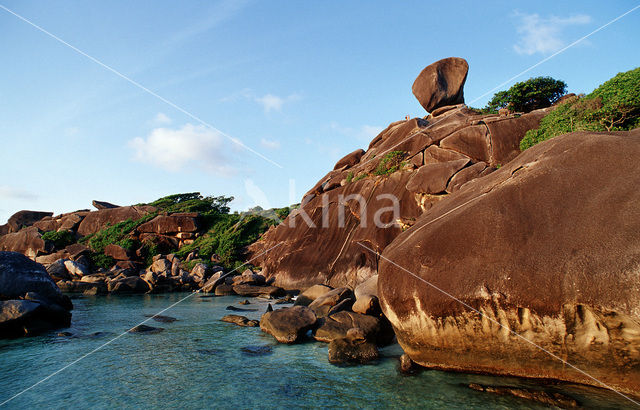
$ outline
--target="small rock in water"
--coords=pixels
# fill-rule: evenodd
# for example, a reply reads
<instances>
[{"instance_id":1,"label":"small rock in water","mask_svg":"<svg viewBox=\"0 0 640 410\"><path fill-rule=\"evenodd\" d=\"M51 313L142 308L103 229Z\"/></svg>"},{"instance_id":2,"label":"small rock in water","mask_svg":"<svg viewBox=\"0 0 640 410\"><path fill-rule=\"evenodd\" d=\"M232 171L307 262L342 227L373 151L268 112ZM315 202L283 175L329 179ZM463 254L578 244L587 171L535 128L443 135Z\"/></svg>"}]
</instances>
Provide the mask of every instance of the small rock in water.
<instances>
[{"instance_id":1,"label":"small rock in water","mask_svg":"<svg viewBox=\"0 0 640 410\"><path fill-rule=\"evenodd\" d=\"M141 325L136 326L129 330L127 331L130 333L143 333L147 334L158 333L164 330L163 328L156 328L154 327L141 324Z\"/></svg>"},{"instance_id":2,"label":"small rock in water","mask_svg":"<svg viewBox=\"0 0 640 410\"><path fill-rule=\"evenodd\" d=\"M212 295L206 294L208 295L200 295L199 298L206 299L208 298L212 298L216 296L217 295Z\"/></svg>"},{"instance_id":3,"label":"small rock in water","mask_svg":"<svg viewBox=\"0 0 640 410\"><path fill-rule=\"evenodd\" d=\"M152 318L153 320L164 323L171 323L177 320L176 318L168 316L158 315L143 315L146 317Z\"/></svg>"},{"instance_id":4,"label":"small rock in water","mask_svg":"<svg viewBox=\"0 0 640 410\"><path fill-rule=\"evenodd\" d=\"M267 345L252 345L250 346L246 346L241 348L242 353L243 353L250 356L259 356L268 355L274 352L271 346Z\"/></svg>"},{"instance_id":5,"label":"small rock in water","mask_svg":"<svg viewBox=\"0 0 640 410\"><path fill-rule=\"evenodd\" d=\"M245 301L237 302L242 305L246 305L250 304L249 300L243 300Z\"/></svg>"},{"instance_id":6,"label":"small rock in water","mask_svg":"<svg viewBox=\"0 0 640 410\"><path fill-rule=\"evenodd\" d=\"M65 331L63 332L59 332L57 335L57 336L62 337L69 337L74 335L70 332Z\"/></svg>"},{"instance_id":7,"label":"small rock in water","mask_svg":"<svg viewBox=\"0 0 640 410\"><path fill-rule=\"evenodd\" d=\"M579 403L573 398L557 392L548 392L541 390L504 386L486 386L474 383L472 383L467 386L474 390L501 395L507 395L529 400L553 406L557 406L561 408L573 408L578 407Z\"/></svg>"},{"instance_id":8,"label":"small rock in water","mask_svg":"<svg viewBox=\"0 0 640 410\"><path fill-rule=\"evenodd\" d=\"M100 337L105 336L109 333L105 332L98 331L91 334L90 337Z\"/></svg>"},{"instance_id":9,"label":"small rock in water","mask_svg":"<svg viewBox=\"0 0 640 410\"><path fill-rule=\"evenodd\" d=\"M280 299L278 299L273 303L278 304L290 304L294 303L294 302L293 298L289 295L286 296Z\"/></svg>"},{"instance_id":10,"label":"small rock in water","mask_svg":"<svg viewBox=\"0 0 640 410\"><path fill-rule=\"evenodd\" d=\"M400 372L407 375L411 375L416 373L418 368L415 364L407 354L403 354L400 358Z\"/></svg>"},{"instance_id":11,"label":"small rock in water","mask_svg":"<svg viewBox=\"0 0 640 410\"><path fill-rule=\"evenodd\" d=\"M255 320L250 320L247 318L243 316L235 315L226 315L220 320L222 321L235 324L239 326L248 327L255 327L259 326L259 321Z\"/></svg>"},{"instance_id":12,"label":"small rock in water","mask_svg":"<svg viewBox=\"0 0 640 410\"><path fill-rule=\"evenodd\" d=\"M251 309L239 308L231 305L226 307L226 310L235 311L257 311L257 309Z\"/></svg>"},{"instance_id":13,"label":"small rock in water","mask_svg":"<svg viewBox=\"0 0 640 410\"><path fill-rule=\"evenodd\" d=\"M273 308L271 304L268 304L266 311L267 312L272 312L273 310Z\"/></svg>"},{"instance_id":14,"label":"small rock in water","mask_svg":"<svg viewBox=\"0 0 640 410\"><path fill-rule=\"evenodd\" d=\"M216 355L221 353L223 351L219 349L199 349L195 351L200 354L209 355Z\"/></svg>"}]
</instances>

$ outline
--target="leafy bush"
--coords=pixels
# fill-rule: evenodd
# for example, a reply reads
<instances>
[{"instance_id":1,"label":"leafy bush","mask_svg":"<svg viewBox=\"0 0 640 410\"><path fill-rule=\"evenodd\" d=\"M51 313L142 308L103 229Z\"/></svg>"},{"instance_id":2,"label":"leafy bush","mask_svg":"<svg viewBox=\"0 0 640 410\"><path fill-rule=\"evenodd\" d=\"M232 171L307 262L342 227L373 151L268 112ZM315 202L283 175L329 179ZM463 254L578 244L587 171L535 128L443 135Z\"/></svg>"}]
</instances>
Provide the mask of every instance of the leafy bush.
<instances>
[{"instance_id":1,"label":"leafy bush","mask_svg":"<svg viewBox=\"0 0 640 410\"><path fill-rule=\"evenodd\" d=\"M508 107L514 111L528 112L537 109L549 107L559 99L566 91L566 82L554 79L550 77L535 77L523 82L518 82L506 91L498 91L489 102L486 107L480 110L481 113L495 113L501 108Z\"/></svg>"},{"instance_id":2,"label":"leafy bush","mask_svg":"<svg viewBox=\"0 0 640 410\"><path fill-rule=\"evenodd\" d=\"M401 168L404 164L403 160L406 156L406 152L402 151L391 151L384 156L380 161L377 166L375 171L375 175L383 175L381 176L389 175L395 172Z\"/></svg>"},{"instance_id":3,"label":"leafy bush","mask_svg":"<svg viewBox=\"0 0 640 410\"><path fill-rule=\"evenodd\" d=\"M169 213L184 212L199 212L203 214L226 214L230 210L228 204L235 198L231 197L219 196L215 197L209 196L205 197L198 192L193 193L177 194L166 196L148 204L157 208L161 211Z\"/></svg>"},{"instance_id":4,"label":"leafy bush","mask_svg":"<svg viewBox=\"0 0 640 410\"><path fill-rule=\"evenodd\" d=\"M132 250L137 245L135 241L130 238L131 233L140 225L154 218L158 213L150 213L137 220L128 219L124 221L111 226L111 225L96 233L91 235L86 236L80 240L86 243L94 252L103 253L107 245L111 244L115 244L120 246L127 250Z\"/></svg>"},{"instance_id":5,"label":"leafy bush","mask_svg":"<svg viewBox=\"0 0 640 410\"><path fill-rule=\"evenodd\" d=\"M227 267L234 267L237 263L243 260L246 247L259 239L262 234L272 225L276 224L276 222L258 215L246 214L242 216L237 214L231 214L223 216L215 223L207 233L196 239L193 243L184 246L175 254L181 258L186 257L191 251L198 251L199 258L210 259L213 254L218 255L221 264Z\"/></svg>"},{"instance_id":6,"label":"leafy bush","mask_svg":"<svg viewBox=\"0 0 640 410\"><path fill-rule=\"evenodd\" d=\"M353 179L354 176L353 171L350 171L347 175L346 179L346 183L351 183Z\"/></svg>"},{"instance_id":7,"label":"leafy bush","mask_svg":"<svg viewBox=\"0 0 640 410\"><path fill-rule=\"evenodd\" d=\"M571 98L561 104L541 120L539 128L526 133L520 144L520 149L524 150L538 143L559 135L575 131L611 131L632 129L640 125L640 67L626 72L620 73L597 88L593 92L582 98L578 97Z\"/></svg>"},{"instance_id":8,"label":"leafy bush","mask_svg":"<svg viewBox=\"0 0 640 410\"><path fill-rule=\"evenodd\" d=\"M56 249L62 249L76 242L74 234L66 230L61 231L50 231L43 233L41 237L43 240L47 240L53 242Z\"/></svg>"},{"instance_id":9,"label":"leafy bush","mask_svg":"<svg viewBox=\"0 0 640 410\"><path fill-rule=\"evenodd\" d=\"M113 258L102 253L94 252L89 253L89 257L94 267L100 268L107 269L111 268L116 262Z\"/></svg>"}]
</instances>

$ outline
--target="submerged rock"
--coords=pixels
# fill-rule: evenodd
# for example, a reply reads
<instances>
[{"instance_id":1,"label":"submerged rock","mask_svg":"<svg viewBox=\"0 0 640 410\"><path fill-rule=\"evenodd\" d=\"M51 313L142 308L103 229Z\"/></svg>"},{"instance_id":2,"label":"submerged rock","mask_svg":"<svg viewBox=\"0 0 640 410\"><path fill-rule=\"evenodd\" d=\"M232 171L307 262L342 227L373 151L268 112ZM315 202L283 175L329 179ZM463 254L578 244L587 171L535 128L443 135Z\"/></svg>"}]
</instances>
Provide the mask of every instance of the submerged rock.
<instances>
[{"instance_id":1,"label":"submerged rock","mask_svg":"<svg viewBox=\"0 0 640 410\"><path fill-rule=\"evenodd\" d=\"M130 333L136 333L149 334L158 333L164 330L164 328L158 328L142 324L137 326L136 326L127 331Z\"/></svg>"},{"instance_id":2,"label":"submerged rock","mask_svg":"<svg viewBox=\"0 0 640 410\"><path fill-rule=\"evenodd\" d=\"M346 337L332 340L329 344L328 353L330 363L359 363L363 364L375 360L379 358L379 353L375 344L366 340L364 333L361 329L355 328L349 330Z\"/></svg>"},{"instance_id":3,"label":"submerged rock","mask_svg":"<svg viewBox=\"0 0 640 410\"><path fill-rule=\"evenodd\" d=\"M256 320L251 320L243 316L237 315L227 315L223 317L222 316L221 321L235 324L239 326L246 327L258 327L260 324L260 322Z\"/></svg>"},{"instance_id":4,"label":"submerged rock","mask_svg":"<svg viewBox=\"0 0 640 410\"><path fill-rule=\"evenodd\" d=\"M263 356L268 355L273 353L273 349L272 346L266 345L258 345L254 346L247 346L243 347L240 349L243 354L250 356Z\"/></svg>"},{"instance_id":5,"label":"submerged rock","mask_svg":"<svg viewBox=\"0 0 640 410\"><path fill-rule=\"evenodd\" d=\"M468 387L474 390L498 395L518 397L524 399L544 404L550 406L556 406L560 408L574 408L579 406L579 403L573 398L563 394L555 392L548 392L540 390L513 387L509 386L486 386L473 383L468 385Z\"/></svg>"},{"instance_id":6,"label":"submerged rock","mask_svg":"<svg viewBox=\"0 0 640 410\"><path fill-rule=\"evenodd\" d=\"M173 317L160 315L152 315L146 314L145 317L148 317L158 322L165 323L171 323L177 321L177 319Z\"/></svg>"}]
</instances>

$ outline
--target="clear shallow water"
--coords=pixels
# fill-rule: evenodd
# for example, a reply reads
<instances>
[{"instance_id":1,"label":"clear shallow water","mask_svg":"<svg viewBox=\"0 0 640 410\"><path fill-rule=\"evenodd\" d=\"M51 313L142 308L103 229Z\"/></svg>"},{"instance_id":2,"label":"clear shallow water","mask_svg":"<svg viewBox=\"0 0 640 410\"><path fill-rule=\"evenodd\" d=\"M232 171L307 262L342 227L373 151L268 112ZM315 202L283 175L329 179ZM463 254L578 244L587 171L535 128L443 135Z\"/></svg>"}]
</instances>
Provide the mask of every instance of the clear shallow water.
<instances>
[{"instance_id":1,"label":"clear shallow water","mask_svg":"<svg viewBox=\"0 0 640 410\"><path fill-rule=\"evenodd\" d=\"M178 318L174 323L160 323L150 319L146 325L165 328L163 332L152 334L127 334L7 403L6 408L44 407L50 408L248 408L316 407L393 408L543 408L531 402L473 391L465 386L471 383L536 387L537 383L515 379L428 371L409 377L397 372L398 357L403 351L396 345L382 349L383 358L374 365L341 367L328 364L326 343L311 342L295 345L281 345L257 328L244 328L218 321L223 315L234 313L258 320L266 307L266 302L250 298L252 305L240 306L238 297L201 298L195 295L162 314ZM87 297L75 299L71 331L74 337L59 337L56 331L38 337L0 342L0 403L145 320L144 314L154 314L183 298L188 294ZM570 395L587 407L627 408L630 403L609 392L580 386L562 385L546 387ZM256 346L272 351L265 355L251 355L241 349ZM258 312L232 312L224 309L229 305L246 308L258 308Z\"/></svg>"}]
</instances>

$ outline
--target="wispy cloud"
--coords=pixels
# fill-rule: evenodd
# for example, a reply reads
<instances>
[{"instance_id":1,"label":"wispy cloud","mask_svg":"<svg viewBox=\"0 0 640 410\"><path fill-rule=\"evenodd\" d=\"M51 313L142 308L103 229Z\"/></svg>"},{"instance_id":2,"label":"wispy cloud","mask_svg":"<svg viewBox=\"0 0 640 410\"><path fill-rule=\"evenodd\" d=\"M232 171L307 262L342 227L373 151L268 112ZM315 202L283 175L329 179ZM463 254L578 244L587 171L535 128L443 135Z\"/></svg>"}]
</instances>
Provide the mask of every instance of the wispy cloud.
<instances>
[{"instance_id":1,"label":"wispy cloud","mask_svg":"<svg viewBox=\"0 0 640 410\"><path fill-rule=\"evenodd\" d=\"M160 112L153 118L153 123L159 125L165 125L170 124L172 123L172 119L165 114L161 112Z\"/></svg>"},{"instance_id":2,"label":"wispy cloud","mask_svg":"<svg viewBox=\"0 0 640 410\"><path fill-rule=\"evenodd\" d=\"M0 185L0 199L7 200L13 200L17 199L22 200L34 200L38 198L38 195L20 188L13 187L4 185Z\"/></svg>"},{"instance_id":3,"label":"wispy cloud","mask_svg":"<svg viewBox=\"0 0 640 410\"><path fill-rule=\"evenodd\" d=\"M135 160L153 165L172 172L179 172L187 167L191 168L196 167L208 172L224 175L234 174L234 168L230 166L228 161L223 153L224 145L224 137L218 132L200 125L187 124L178 129L163 128L156 128L145 138L137 137L127 143L134 151Z\"/></svg>"},{"instance_id":4,"label":"wispy cloud","mask_svg":"<svg viewBox=\"0 0 640 410\"><path fill-rule=\"evenodd\" d=\"M273 111L281 111L284 104L298 100L300 97L296 94L292 94L286 97L282 97L275 95L271 94L267 94L261 97L254 97L254 100L263 106L264 111L267 113Z\"/></svg>"},{"instance_id":5,"label":"wispy cloud","mask_svg":"<svg viewBox=\"0 0 640 410\"><path fill-rule=\"evenodd\" d=\"M517 21L517 31L519 35L519 40L513 47L518 54L531 55L538 53L545 54L550 54L562 48L566 43L562 37L562 33L564 29L570 26L589 24L592 20L591 16L581 14L565 17L552 16L547 18L540 17L538 14L527 14L516 12L514 16Z\"/></svg>"},{"instance_id":6,"label":"wispy cloud","mask_svg":"<svg viewBox=\"0 0 640 410\"><path fill-rule=\"evenodd\" d=\"M260 142L261 146L265 148L275 150L275 149L279 149L281 145L279 141L271 140L264 138L262 138Z\"/></svg>"}]
</instances>

